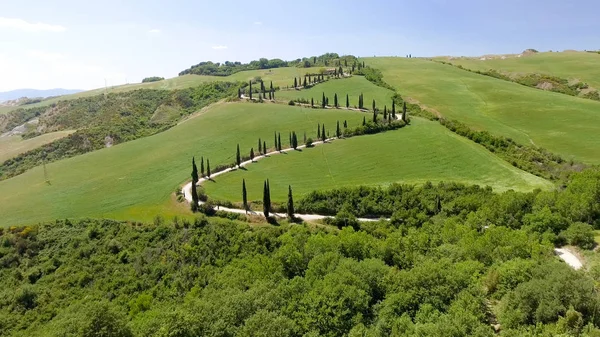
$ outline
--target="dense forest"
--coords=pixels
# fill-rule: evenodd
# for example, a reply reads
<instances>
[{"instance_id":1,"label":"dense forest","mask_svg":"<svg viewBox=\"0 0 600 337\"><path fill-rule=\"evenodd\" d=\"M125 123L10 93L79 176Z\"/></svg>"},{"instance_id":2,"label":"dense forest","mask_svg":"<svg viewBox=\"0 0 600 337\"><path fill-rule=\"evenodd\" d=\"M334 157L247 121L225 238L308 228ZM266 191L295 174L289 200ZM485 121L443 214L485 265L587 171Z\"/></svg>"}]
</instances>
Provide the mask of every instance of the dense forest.
<instances>
[{"instance_id":1,"label":"dense forest","mask_svg":"<svg viewBox=\"0 0 600 337\"><path fill-rule=\"evenodd\" d=\"M245 64L240 62L233 62L227 61L223 63L214 63L210 61L202 62L180 72L179 76L188 74L222 76L227 76L241 71L278 68L283 67L308 67L323 66L346 65L355 61L356 57L350 55L341 57L335 53L327 53L319 56L307 57L290 61L284 61L280 59L270 59L262 58Z\"/></svg>"},{"instance_id":2,"label":"dense forest","mask_svg":"<svg viewBox=\"0 0 600 337\"><path fill-rule=\"evenodd\" d=\"M173 126L179 119L207 105L227 97L235 97L241 83L213 82L196 87L171 91L163 90L140 90L81 98L74 100L62 101L49 107L23 110L22 114L26 116L39 116L39 128L23 135L25 139L47 132L76 129L75 133L8 160L0 165L0 180L10 178L42 163L55 161L154 134Z\"/></svg>"},{"instance_id":3,"label":"dense forest","mask_svg":"<svg viewBox=\"0 0 600 337\"><path fill-rule=\"evenodd\" d=\"M277 226L265 226L201 215L193 221L156 218L153 224L130 223L105 220L61 220L30 227L11 227L0 231L0 336L422 336L493 336L500 323L500 336L599 336L600 298L594 285L600 278L595 265L590 273L573 270L553 256L553 245L560 241L590 248L594 243L589 222L598 224L600 193L600 172L590 171L575 175L564 191L493 194L489 189L446 184L419 187L397 186L387 193L368 191L364 193L331 192L326 200L345 205L329 227L282 223ZM342 213L370 207L393 208L391 221L357 223Z\"/></svg>"}]
</instances>

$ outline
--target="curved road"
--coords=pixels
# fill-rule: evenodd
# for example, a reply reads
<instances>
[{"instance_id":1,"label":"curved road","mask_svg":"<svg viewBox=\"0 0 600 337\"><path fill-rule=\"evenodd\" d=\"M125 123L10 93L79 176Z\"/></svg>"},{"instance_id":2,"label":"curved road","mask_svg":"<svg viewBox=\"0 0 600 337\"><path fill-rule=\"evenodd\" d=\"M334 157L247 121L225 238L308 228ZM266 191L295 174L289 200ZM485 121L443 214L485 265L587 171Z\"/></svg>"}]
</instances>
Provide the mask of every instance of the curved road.
<instances>
[{"instance_id":1,"label":"curved road","mask_svg":"<svg viewBox=\"0 0 600 337\"><path fill-rule=\"evenodd\" d=\"M293 151L293 148L288 148L281 151L274 151L263 155L257 156L252 160L245 161L240 164L240 167L243 167L259 160L285 152ZM218 207L218 210L232 213L257 215L264 217L264 213L260 212L250 211L246 212L246 210L234 208ZM299 214L295 213L296 217L306 221L317 220L323 219L331 216L320 215L316 214ZM191 192L192 182L188 182L183 188L182 191L187 201L192 203L192 197ZM226 173L239 169L236 167L234 168L229 168L211 175L211 179ZM380 219L364 218L357 218L358 221L377 221ZM275 213L271 213L278 218L283 218L287 217L287 214ZM199 179L197 186L209 179L203 177ZM313 146L317 146L323 144L323 141L318 141L313 143ZM335 136L334 138L328 138L325 142L336 140ZM297 147L298 149L305 148L305 144ZM205 202L199 201L199 205Z\"/></svg>"}]
</instances>

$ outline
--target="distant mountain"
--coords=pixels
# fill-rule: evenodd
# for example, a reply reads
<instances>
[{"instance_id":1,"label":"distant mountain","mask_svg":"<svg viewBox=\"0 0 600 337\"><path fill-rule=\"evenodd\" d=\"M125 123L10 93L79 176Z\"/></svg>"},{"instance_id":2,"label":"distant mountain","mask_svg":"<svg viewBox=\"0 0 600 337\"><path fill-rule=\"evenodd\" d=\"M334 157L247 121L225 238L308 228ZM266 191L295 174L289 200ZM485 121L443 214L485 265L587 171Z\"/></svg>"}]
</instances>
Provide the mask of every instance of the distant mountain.
<instances>
[{"instance_id":1,"label":"distant mountain","mask_svg":"<svg viewBox=\"0 0 600 337\"><path fill-rule=\"evenodd\" d=\"M83 90L73 90L58 88L54 89L43 90L29 89L20 89L4 92L0 92L0 102L17 99L23 97L35 98L39 97L46 98L44 97L57 96L71 94L80 92Z\"/></svg>"}]
</instances>

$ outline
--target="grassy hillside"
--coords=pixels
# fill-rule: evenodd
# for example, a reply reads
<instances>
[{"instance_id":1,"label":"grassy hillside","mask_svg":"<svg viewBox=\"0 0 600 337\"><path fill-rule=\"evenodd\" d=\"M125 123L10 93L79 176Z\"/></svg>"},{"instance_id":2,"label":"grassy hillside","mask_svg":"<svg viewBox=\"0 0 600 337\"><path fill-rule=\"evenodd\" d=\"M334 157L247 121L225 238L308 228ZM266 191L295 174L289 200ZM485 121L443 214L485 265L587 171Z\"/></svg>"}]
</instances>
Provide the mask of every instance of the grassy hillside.
<instances>
[{"instance_id":1,"label":"grassy hillside","mask_svg":"<svg viewBox=\"0 0 600 337\"><path fill-rule=\"evenodd\" d=\"M0 182L0 226L68 217L90 216L137 220L150 220L157 214L168 216L180 214L182 210L172 203L171 193L190 176L191 156L210 158L212 168L219 164L228 164L234 162L236 145L239 143L244 153L257 146L258 137L262 137L270 148L273 143L273 131L279 131L285 134L292 130L301 133L316 134L317 123L324 123L333 131L337 120L347 120L349 125L358 125L365 114L341 110L306 109L272 104L239 103L219 105L162 133L49 164L47 169L51 184L45 184L43 170L39 166L13 178ZM186 213L189 207L181 205Z\"/></svg>"},{"instance_id":2,"label":"grassy hillside","mask_svg":"<svg viewBox=\"0 0 600 337\"><path fill-rule=\"evenodd\" d=\"M366 107L371 108L372 100L375 99L378 107L382 109L385 104L391 109L391 97L394 93L386 88L379 87L365 79L363 76L352 76L354 77L339 79L332 79L306 90L284 90L276 92L276 96L277 100L292 100L301 98L309 100L313 98L317 106L317 101L321 102L323 92L329 99L329 103L332 107L334 103L334 94L338 94L339 105L344 107L346 102L346 93L349 97L350 107L358 106L358 97L362 92Z\"/></svg>"},{"instance_id":3,"label":"grassy hillside","mask_svg":"<svg viewBox=\"0 0 600 337\"><path fill-rule=\"evenodd\" d=\"M596 53L580 52L544 52L518 58L513 56L505 59L492 59L480 60L477 58L459 58L451 60L443 57L443 60L469 69L482 71L493 69L503 72L524 74L531 73L539 73L557 76L562 78L571 79L577 79L584 82L595 88L600 89L600 55Z\"/></svg>"},{"instance_id":4,"label":"grassy hillside","mask_svg":"<svg viewBox=\"0 0 600 337\"><path fill-rule=\"evenodd\" d=\"M600 119L600 102L540 90L462 70L455 67L419 59L391 58L368 58L367 63L383 71L385 81L397 88L402 95L417 100L426 106L436 110L444 116L458 119L475 128L484 129L496 134L510 137L523 144L533 143L560 155L567 159L571 158L589 163L600 163Z\"/></svg>"},{"instance_id":5,"label":"grassy hillside","mask_svg":"<svg viewBox=\"0 0 600 337\"><path fill-rule=\"evenodd\" d=\"M54 132L27 139L23 139L19 136L0 137L0 163L6 160L14 157L22 153L32 150L66 136L74 132L75 131L70 130L68 131L62 131Z\"/></svg>"},{"instance_id":6,"label":"grassy hillside","mask_svg":"<svg viewBox=\"0 0 600 337\"><path fill-rule=\"evenodd\" d=\"M185 75L155 82L130 84L92 90L70 95L50 99L39 103L22 106L21 107L26 108L45 106L64 100L68 100L98 95L104 93L120 93L140 89L162 89L166 90L181 89L197 86L204 83L216 81L242 81L246 82L259 75L268 85L269 81L273 81L273 85L284 87L293 85L293 77L300 77L307 73L318 72L321 67L311 68L286 67L282 68L258 70L246 71L236 73L230 76L213 76ZM0 107L0 114L12 111L19 107Z\"/></svg>"},{"instance_id":7,"label":"grassy hillside","mask_svg":"<svg viewBox=\"0 0 600 337\"><path fill-rule=\"evenodd\" d=\"M324 190L346 186L367 185L386 185L394 182L411 183L454 181L469 184L489 185L500 191L511 188L517 190L531 190L535 188L547 188L553 185L542 179L517 169L496 157L482 147L452 133L437 123L420 119L413 119L412 125L399 130L335 141L330 144L274 156L247 167L247 170L240 170L215 178L215 182L205 183L206 191L209 196L222 200L241 201L241 180L246 180L250 200L262 200L262 185L265 179L270 179L272 197L273 201L285 201L287 197L287 186L291 185L294 190L294 195L298 197L316 189Z\"/></svg>"}]
</instances>

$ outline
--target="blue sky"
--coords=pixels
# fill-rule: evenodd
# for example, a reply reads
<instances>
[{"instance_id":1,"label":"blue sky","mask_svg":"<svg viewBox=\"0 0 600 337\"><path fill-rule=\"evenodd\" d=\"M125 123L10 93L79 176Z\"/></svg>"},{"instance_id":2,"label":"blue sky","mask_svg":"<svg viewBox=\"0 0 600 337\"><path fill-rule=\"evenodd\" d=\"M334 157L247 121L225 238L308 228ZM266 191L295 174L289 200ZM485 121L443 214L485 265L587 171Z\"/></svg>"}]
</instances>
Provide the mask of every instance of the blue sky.
<instances>
[{"instance_id":1,"label":"blue sky","mask_svg":"<svg viewBox=\"0 0 600 337\"><path fill-rule=\"evenodd\" d=\"M411 54L415 56L460 55L474 56L497 53L517 53L530 47L541 51L572 49L600 49L600 20L596 19L600 4L598 0L513 0L493 1L481 0L341 1L203 1L110 0L98 1L64 0L22 1L0 1L0 91L22 88L48 89L56 87L86 89L102 87L106 78L109 85L138 82L145 76L173 77L182 70L201 61L247 61L261 57L289 59L331 52L361 56Z\"/></svg>"}]
</instances>

